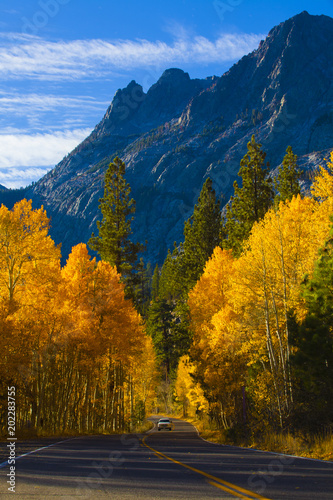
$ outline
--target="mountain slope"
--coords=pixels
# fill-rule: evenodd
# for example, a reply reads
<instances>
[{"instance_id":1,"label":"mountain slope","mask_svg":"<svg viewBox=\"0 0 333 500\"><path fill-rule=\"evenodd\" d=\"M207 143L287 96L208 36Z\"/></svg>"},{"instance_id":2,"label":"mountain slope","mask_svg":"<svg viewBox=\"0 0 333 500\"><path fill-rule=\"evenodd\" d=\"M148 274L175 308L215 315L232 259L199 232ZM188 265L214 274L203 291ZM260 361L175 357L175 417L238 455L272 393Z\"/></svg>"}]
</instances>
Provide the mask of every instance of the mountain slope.
<instances>
[{"instance_id":1,"label":"mountain slope","mask_svg":"<svg viewBox=\"0 0 333 500\"><path fill-rule=\"evenodd\" d=\"M240 160L246 151L246 145L252 134L261 142L273 170L281 161L289 143L306 168L313 168L333 145L333 19L326 16L311 16L305 11L270 30L267 37L254 52L244 57L220 78L214 77L203 80L191 80L188 74L178 69L167 70L145 95L140 85L133 81L124 89L118 90L104 117L89 137L34 186L27 195L32 198L35 206L43 204L52 220L52 235L56 242L63 242L63 255L66 256L74 244L88 240L92 231L96 231L96 221L100 216L97 200L103 195L103 177L108 164L117 153L127 164L127 179L130 183L137 206L133 240L148 241L147 259L161 262L174 241L182 239L183 222L190 215L205 178L209 175L214 181L216 191L224 196L226 201L232 193L233 182L237 175Z\"/></svg>"}]
</instances>

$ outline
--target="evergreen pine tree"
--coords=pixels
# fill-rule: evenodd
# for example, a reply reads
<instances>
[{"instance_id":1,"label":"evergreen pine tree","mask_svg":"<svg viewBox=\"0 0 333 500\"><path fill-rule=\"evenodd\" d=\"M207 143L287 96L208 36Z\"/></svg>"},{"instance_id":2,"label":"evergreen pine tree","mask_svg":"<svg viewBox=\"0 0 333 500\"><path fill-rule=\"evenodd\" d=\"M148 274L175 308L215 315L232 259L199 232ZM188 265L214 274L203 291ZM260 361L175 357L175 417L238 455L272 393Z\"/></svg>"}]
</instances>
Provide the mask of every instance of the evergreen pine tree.
<instances>
[{"instance_id":1,"label":"evergreen pine tree","mask_svg":"<svg viewBox=\"0 0 333 500\"><path fill-rule=\"evenodd\" d=\"M212 181L209 177L205 182L203 186L192 216L185 222L184 231L184 241L182 251L181 265L179 266L185 294L195 285L203 272L206 263L213 253L215 247L219 245L220 241L221 219L220 202L216 197L215 191L212 186Z\"/></svg>"},{"instance_id":2,"label":"evergreen pine tree","mask_svg":"<svg viewBox=\"0 0 333 500\"><path fill-rule=\"evenodd\" d=\"M332 228L330 238L319 252L319 257L316 263L312 279L305 278L303 295L306 301L308 312L304 321L299 325L293 320L291 330L292 334L291 341L295 351L291 358L292 368L299 383L296 396L297 402L297 411L301 421L313 429L319 424L332 423L333 419L333 332L333 230Z\"/></svg>"},{"instance_id":3,"label":"evergreen pine tree","mask_svg":"<svg viewBox=\"0 0 333 500\"><path fill-rule=\"evenodd\" d=\"M281 166L279 169L277 177L275 180L275 188L277 192L275 200L277 203L281 201L291 200L293 196L297 196L301 191L299 182L302 172L298 167L297 162L297 156L293 152L291 146L288 146Z\"/></svg>"},{"instance_id":4,"label":"evergreen pine tree","mask_svg":"<svg viewBox=\"0 0 333 500\"><path fill-rule=\"evenodd\" d=\"M135 301L138 311L144 319L145 317L146 319L151 297L152 274L151 265L149 261L145 267L143 259L141 257L138 265L136 277L137 281L137 285L135 287Z\"/></svg>"},{"instance_id":5,"label":"evergreen pine tree","mask_svg":"<svg viewBox=\"0 0 333 500\"><path fill-rule=\"evenodd\" d=\"M118 273L120 273L126 286L127 296L133 296L133 288L137 281L135 274L137 267L137 254L144 249L140 243L134 243L129 239L132 233L131 228L131 224L135 211L135 201L130 198L131 188L124 178L125 172L125 163L117 157L110 163L105 176L104 197L99 200L100 204L99 207L103 216L102 221L98 221L97 225L99 232L98 237L93 234L87 244L100 255L101 259L116 267Z\"/></svg>"},{"instance_id":6,"label":"evergreen pine tree","mask_svg":"<svg viewBox=\"0 0 333 500\"><path fill-rule=\"evenodd\" d=\"M174 376L177 365L180 357L188 352L191 342L192 337L188 335L188 325L182 322L176 309L178 307L177 303L168 301L165 299L158 298L151 301L146 325L148 334L152 337L152 339L156 354L162 365L165 369L167 378Z\"/></svg>"},{"instance_id":7,"label":"evergreen pine tree","mask_svg":"<svg viewBox=\"0 0 333 500\"><path fill-rule=\"evenodd\" d=\"M153 300L156 300L159 296L159 289L160 273L158 264L156 264L154 271L153 277L152 278L151 295Z\"/></svg>"},{"instance_id":8,"label":"evergreen pine tree","mask_svg":"<svg viewBox=\"0 0 333 500\"><path fill-rule=\"evenodd\" d=\"M166 377L169 377L171 370L176 367L177 359L174 355L174 341L172 331L173 321L174 319L172 313L174 306L170 304L164 299L161 300L157 299L151 302L148 315L147 325L147 333L151 336L156 354L161 364L165 366Z\"/></svg>"},{"instance_id":9,"label":"evergreen pine tree","mask_svg":"<svg viewBox=\"0 0 333 500\"><path fill-rule=\"evenodd\" d=\"M249 235L254 223L260 220L265 214L272 204L273 196L272 180L268 176L268 170L265 166L265 161L266 153L262 151L261 145L255 141L254 134L247 146L248 150L246 154L240 162L241 167L238 174L242 179L242 188L239 187L237 181L234 182L234 193L227 207L226 217L224 231L227 236L225 243L226 247L233 249L235 255L238 256L242 250L242 243Z\"/></svg>"},{"instance_id":10,"label":"evergreen pine tree","mask_svg":"<svg viewBox=\"0 0 333 500\"><path fill-rule=\"evenodd\" d=\"M177 248L175 243L175 248L172 254L169 248L166 258L162 266L159 282L159 296L164 299L168 300L170 302L176 300L180 296L182 284L178 282L178 277L179 259L181 252L181 246Z\"/></svg>"},{"instance_id":11,"label":"evergreen pine tree","mask_svg":"<svg viewBox=\"0 0 333 500\"><path fill-rule=\"evenodd\" d=\"M212 187L212 181L208 178L203 186L192 216L185 222L184 231L184 242L174 248L173 253L169 251L162 267L158 282L158 296L153 290L153 301L150 308L148 322L148 331L153 331L165 321L166 304L170 307L169 311L173 320L168 322L169 339L173 339L168 348L170 360L170 366L175 367L180 356L187 353L192 341L192 333L189 327L189 312L187 304L188 292L196 283L203 272L205 264L212 254L215 247L219 245L221 224L220 202L216 198L215 192ZM166 339L164 329L164 338L161 330L159 335L155 338ZM158 274L153 279L157 284ZM158 273L158 267L154 272Z\"/></svg>"},{"instance_id":12,"label":"evergreen pine tree","mask_svg":"<svg viewBox=\"0 0 333 500\"><path fill-rule=\"evenodd\" d=\"M217 198L214 190L212 186L212 181L209 177L203 185L198 201L194 208L193 215L184 223L184 242L177 246L176 243L173 253L169 251L162 268L160 280L160 287L163 297L168 299L173 298L174 300L186 302L189 290L195 285L203 272L205 264L211 256L215 248L220 242L221 220L220 202Z\"/></svg>"}]
</instances>

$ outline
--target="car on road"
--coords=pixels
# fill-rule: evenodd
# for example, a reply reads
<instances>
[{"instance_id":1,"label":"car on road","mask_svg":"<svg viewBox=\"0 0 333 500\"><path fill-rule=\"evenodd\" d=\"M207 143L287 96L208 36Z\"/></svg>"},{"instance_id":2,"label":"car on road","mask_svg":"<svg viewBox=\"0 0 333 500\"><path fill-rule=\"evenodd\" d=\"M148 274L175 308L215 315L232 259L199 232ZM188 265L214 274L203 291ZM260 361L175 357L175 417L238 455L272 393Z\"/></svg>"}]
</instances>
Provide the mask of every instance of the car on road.
<instances>
[{"instance_id":1,"label":"car on road","mask_svg":"<svg viewBox=\"0 0 333 500\"><path fill-rule=\"evenodd\" d=\"M162 430L163 429L169 429L171 432L172 428L172 421L168 418L161 418L158 422L157 428L158 426L158 431Z\"/></svg>"}]
</instances>

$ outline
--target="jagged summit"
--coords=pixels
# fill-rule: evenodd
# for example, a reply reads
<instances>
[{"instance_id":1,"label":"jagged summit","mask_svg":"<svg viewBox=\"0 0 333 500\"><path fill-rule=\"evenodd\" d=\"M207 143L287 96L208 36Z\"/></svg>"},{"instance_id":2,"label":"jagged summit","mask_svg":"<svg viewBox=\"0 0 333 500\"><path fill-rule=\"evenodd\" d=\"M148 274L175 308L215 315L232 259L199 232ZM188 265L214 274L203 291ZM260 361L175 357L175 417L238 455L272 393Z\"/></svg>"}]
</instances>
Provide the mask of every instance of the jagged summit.
<instances>
[{"instance_id":1,"label":"jagged summit","mask_svg":"<svg viewBox=\"0 0 333 500\"><path fill-rule=\"evenodd\" d=\"M246 145L252 134L261 142L273 169L280 165L288 144L300 158L304 169L318 164L333 144L333 19L326 16L313 16L304 11L272 29L256 50L245 56L220 77L203 79L191 79L188 74L180 69L172 68L165 71L154 85L145 93L141 85L132 80L126 88L117 91L103 119L88 138L33 187L28 194L36 206L44 205L52 219L52 235L56 242L62 242L63 256L67 255L73 245L89 239L99 217L98 200L102 194L105 169L116 154L124 160L128 168L126 175L137 203L137 213L133 228L135 240L148 241L147 260L162 261L173 242L181 240L184 220L190 216L206 176L212 177L216 191L227 199L232 193L233 182L237 175L240 160L246 151Z\"/></svg>"},{"instance_id":2,"label":"jagged summit","mask_svg":"<svg viewBox=\"0 0 333 500\"><path fill-rule=\"evenodd\" d=\"M184 83L189 81L190 77L188 73L183 71L182 69L176 68L169 68L163 72L157 83L162 82L168 80L170 81L171 85L175 85L177 82L180 83Z\"/></svg>"},{"instance_id":3,"label":"jagged summit","mask_svg":"<svg viewBox=\"0 0 333 500\"><path fill-rule=\"evenodd\" d=\"M106 133L111 134L116 134L122 132L124 135L135 132L135 126L131 123L133 120L146 96L141 85L140 85L133 80L123 89L118 89L114 96L113 100L101 122L96 126L95 133L99 136Z\"/></svg>"},{"instance_id":4,"label":"jagged summit","mask_svg":"<svg viewBox=\"0 0 333 500\"><path fill-rule=\"evenodd\" d=\"M189 74L180 69L172 68L165 71L156 83L151 86L147 93L144 92L142 86L132 80L125 89L118 89L114 96L113 100L101 122L97 125L91 138L100 137L105 134L112 135L129 135L140 134L160 125L164 122L170 120L181 113L184 108L195 94L211 85L212 79L209 78L204 80L197 79L191 80Z\"/></svg>"},{"instance_id":5,"label":"jagged summit","mask_svg":"<svg viewBox=\"0 0 333 500\"><path fill-rule=\"evenodd\" d=\"M185 107L193 97L202 90L210 86L210 80L190 79L189 74L179 69L173 68L165 71L159 79L147 92L147 97L143 103L139 114L141 121L146 120L153 125L155 120L157 126L163 122L168 121L180 115Z\"/></svg>"}]
</instances>

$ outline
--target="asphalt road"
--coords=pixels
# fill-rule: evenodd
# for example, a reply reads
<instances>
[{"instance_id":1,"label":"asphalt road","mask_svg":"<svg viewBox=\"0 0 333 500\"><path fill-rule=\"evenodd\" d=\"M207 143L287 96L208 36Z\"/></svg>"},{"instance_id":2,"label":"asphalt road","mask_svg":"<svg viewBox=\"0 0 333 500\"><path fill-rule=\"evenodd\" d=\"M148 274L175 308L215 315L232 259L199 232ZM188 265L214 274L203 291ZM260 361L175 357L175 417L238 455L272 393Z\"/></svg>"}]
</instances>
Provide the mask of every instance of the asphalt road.
<instances>
[{"instance_id":1,"label":"asphalt road","mask_svg":"<svg viewBox=\"0 0 333 500\"><path fill-rule=\"evenodd\" d=\"M119 500L134 499L227 499L244 498L248 499L331 500L333 496L333 463L292 457L235 447L211 444L201 439L192 425L174 418L174 430L157 432L156 427L146 435L92 436L69 439L33 452L15 460L15 494L8 491L9 467L5 462L0 465L0 498L33 499L99 499L110 498Z\"/></svg>"}]
</instances>

